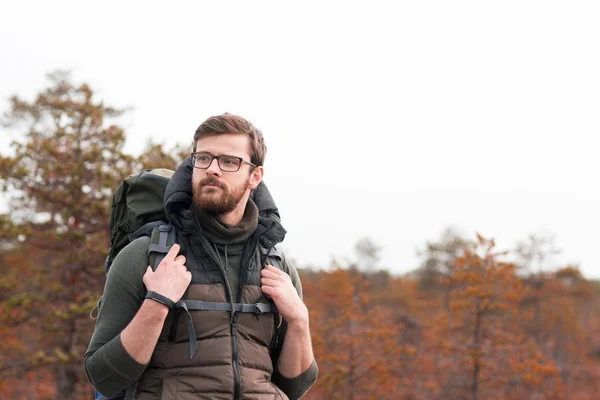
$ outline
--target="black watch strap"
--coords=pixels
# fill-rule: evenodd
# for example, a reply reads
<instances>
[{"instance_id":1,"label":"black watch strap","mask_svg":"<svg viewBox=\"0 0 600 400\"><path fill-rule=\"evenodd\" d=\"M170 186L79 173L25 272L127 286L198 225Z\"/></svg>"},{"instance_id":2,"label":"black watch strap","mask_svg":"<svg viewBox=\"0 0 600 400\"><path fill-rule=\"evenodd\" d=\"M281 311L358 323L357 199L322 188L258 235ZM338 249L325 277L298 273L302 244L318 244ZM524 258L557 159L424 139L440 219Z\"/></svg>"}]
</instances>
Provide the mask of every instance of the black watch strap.
<instances>
[{"instance_id":1,"label":"black watch strap","mask_svg":"<svg viewBox=\"0 0 600 400\"><path fill-rule=\"evenodd\" d=\"M148 291L145 297L147 299L151 299L160 303L166 306L170 309L176 308L175 307L175 303L170 299L156 292L152 291Z\"/></svg>"}]
</instances>

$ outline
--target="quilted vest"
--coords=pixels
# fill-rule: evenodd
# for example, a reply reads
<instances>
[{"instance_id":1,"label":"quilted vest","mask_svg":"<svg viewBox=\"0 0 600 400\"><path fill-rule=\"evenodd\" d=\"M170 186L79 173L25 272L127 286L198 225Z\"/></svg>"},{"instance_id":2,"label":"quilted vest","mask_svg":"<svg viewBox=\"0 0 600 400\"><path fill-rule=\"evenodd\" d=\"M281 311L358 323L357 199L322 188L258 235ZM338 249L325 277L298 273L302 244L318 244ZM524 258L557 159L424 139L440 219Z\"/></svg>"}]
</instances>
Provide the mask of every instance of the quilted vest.
<instances>
[{"instance_id":1,"label":"quilted vest","mask_svg":"<svg viewBox=\"0 0 600 400\"><path fill-rule=\"evenodd\" d=\"M194 328L197 350L190 359L190 332L188 315L180 308L171 311L165 321L164 327L148 367L138 382L134 398L141 400L254 399L258 400L275 399L287 399L286 395L271 382L273 366L269 351L274 343L278 314L268 313L260 314L219 311L189 311ZM247 240L242 260L240 288L229 288L225 272L220 265L207 239L201 235L183 235L176 240L181 244L187 267L192 273L192 281L182 300L198 300L210 302L227 303L232 301L232 290L241 290L239 301L246 304L267 303L272 301L264 297L260 289L260 272L263 266L264 252L259 244L260 231L263 226L259 225L255 234Z\"/></svg>"}]
</instances>

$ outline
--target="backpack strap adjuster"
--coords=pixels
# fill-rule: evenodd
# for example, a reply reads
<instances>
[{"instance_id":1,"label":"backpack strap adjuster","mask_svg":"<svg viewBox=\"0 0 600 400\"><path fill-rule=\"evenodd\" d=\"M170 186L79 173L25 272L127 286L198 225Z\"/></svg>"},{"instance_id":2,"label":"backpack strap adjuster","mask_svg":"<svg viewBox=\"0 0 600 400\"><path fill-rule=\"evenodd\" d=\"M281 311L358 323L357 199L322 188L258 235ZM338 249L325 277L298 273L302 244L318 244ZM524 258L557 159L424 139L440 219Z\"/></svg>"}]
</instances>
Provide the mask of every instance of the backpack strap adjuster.
<instances>
[{"instance_id":1,"label":"backpack strap adjuster","mask_svg":"<svg viewBox=\"0 0 600 400\"><path fill-rule=\"evenodd\" d=\"M258 315L259 314L273 312L274 305L274 303L272 307L271 303L258 303L254 304L255 309L254 313Z\"/></svg>"},{"instance_id":2,"label":"backpack strap adjuster","mask_svg":"<svg viewBox=\"0 0 600 400\"><path fill-rule=\"evenodd\" d=\"M158 228L160 232L169 232L171 228L171 225L169 224L163 224L158 227Z\"/></svg>"}]
</instances>

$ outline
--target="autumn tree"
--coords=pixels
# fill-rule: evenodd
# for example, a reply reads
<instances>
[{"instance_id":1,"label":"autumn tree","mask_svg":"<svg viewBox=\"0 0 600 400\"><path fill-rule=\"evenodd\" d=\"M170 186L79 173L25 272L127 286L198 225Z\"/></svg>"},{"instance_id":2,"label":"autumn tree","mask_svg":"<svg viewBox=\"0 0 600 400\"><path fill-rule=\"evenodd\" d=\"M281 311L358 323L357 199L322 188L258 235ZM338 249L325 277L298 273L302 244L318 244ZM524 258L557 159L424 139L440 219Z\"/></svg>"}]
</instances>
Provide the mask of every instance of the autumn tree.
<instances>
[{"instance_id":1,"label":"autumn tree","mask_svg":"<svg viewBox=\"0 0 600 400\"><path fill-rule=\"evenodd\" d=\"M597 339L593 336L592 317L596 308L595 293L593 285L583 277L578 267L569 265L557 269L553 262L553 257L560 253L552 235L539 235L530 235L527 239L518 243L516 253L525 285L529 289L521 304L522 314L527 317L522 319L521 325L526 334L533 338L544 356L553 360L560 374L561 380L570 394L577 393L578 399L585 395L579 389L584 381L587 387L598 381L597 368L589 364L586 354L595 344Z\"/></svg>"},{"instance_id":2,"label":"autumn tree","mask_svg":"<svg viewBox=\"0 0 600 400\"><path fill-rule=\"evenodd\" d=\"M592 284L584 277L576 266L566 266L555 271L547 278L540 295L541 301L539 321L542 333L538 338L541 342L539 346L544 355L552 359L560 372L561 379L570 394L583 399L585 391L592 386L598 386L598 370L595 364L586 355L596 344L594 332L591 328L591 315L594 311L594 289ZM582 391L582 387L587 388Z\"/></svg>"},{"instance_id":3,"label":"autumn tree","mask_svg":"<svg viewBox=\"0 0 600 400\"><path fill-rule=\"evenodd\" d=\"M382 309L369 307L368 291L368 283L354 271L339 268L322 274L316 282L305 282L305 298L311 313L311 328L315 357L319 360L320 376L316 386L309 393L307 398L350 399L393 399L399 388L397 372L392 373L383 356L386 351L391 358L395 358L398 349L393 341L396 335L385 322L390 321Z\"/></svg>"},{"instance_id":4,"label":"autumn tree","mask_svg":"<svg viewBox=\"0 0 600 400\"><path fill-rule=\"evenodd\" d=\"M175 170L182 160L183 160L189 156L191 152L191 145L187 146L177 145L168 150L165 149L163 144L156 143L150 140L147 144L145 149L141 155L136 160L136 170L160 168L165 168Z\"/></svg>"},{"instance_id":5,"label":"autumn tree","mask_svg":"<svg viewBox=\"0 0 600 400\"><path fill-rule=\"evenodd\" d=\"M415 361L418 355L419 324L407 314L409 303L407 296L411 293L395 293L393 289L410 288L410 284L393 282L389 275L372 271L379 257L380 247L370 240L364 238L356 244L356 259L362 264L352 263L342 270L334 261L332 271L320 274L319 279L304 281L305 297L310 311L314 350L322 372L315 388L308 394L308 398L349 399L405 399L415 388ZM378 297L379 304L372 303L371 298L383 292L388 294ZM376 289L370 288L374 282L378 285ZM398 309L391 306L398 305Z\"/></svg>"},{"instance_id":6,"label":"autumn tree","mask_svg":"<svg viewBox=\"0 0 600 400\"><path fill-rule=\"evenodd\" d=\"M541 394L547 398L548 393L560 394L557 371L553 362L542 355L534 342L526 339L519 327L520 302L524 294L524 287L516 272L514 264L500 260L504 252L495 252L494 241L478 236L477 242L466 246L462 255L456 259L453 273L454 287L450 299L450 312L441 314L437 322L437 347L446 357L448 375L442 381L439 398L476 400L507 398L524 398L532 394Z\"/></svg>"},{"instance_id":7,"label":"autumn tree","mask_svg":"<svg viewBox=\"0 0 600 400\"><path fill-rule=\"evenodd\" d=\"M9 359L1 360L0 379L16 379L37 368L50 367L56 377L56 399L73 399L78 397L77 382L85 382L81 361L91 333L88 315L92 305L97 301L103 285L104 263L108 241L108 217L110 210L110 199L117 182L130 173L134 159L122 152L125 139L124 130L108 121L121 115L123 111L106 105L97 99L89 85L72 83L68 73L59 71L49 75L49 87L43 90L31 102L13 95L3 123L20 138L12 142L12 155L0 156L0 181L3 191L10 193L10 216L1 216L5 224L4 247L28 256L20 282L3 294L1 326L37 327L37 331L30 333L35 339Z\"/></svg>"},{"instance_id":8,"label":"autumn tree","mask_svg":"<svg viewBox=\"0 0 600 400\"><path fill-rule=\"evenodd\" d=\"M544 234L531 234L525 239L518 242L516 248L515 253L517 257L517 265L524 276L524 283L531 288L523 302L531 307L533 313L533 317L528 325L527 330L534 338L539 345L543 340L542 335L544 328L542 322L542 303L544 302L543 293L548 293L544 286L551 276L552 269L549 263L553 257L561 252L555 245L555 239L552 235Z\"/></svg>"},{"instance_id":9,"label":"autumn tree","mask_svg":"<svg viewBox=\"0 0 600 400\"><path fill-rule=\"evenodd\" d=\"M453 277L456 259L462 255L462 251L469 242L458 233L455 229L447 228L442 234L439 240L434 242L427 242L424 250L418 252L423 260L421 265L416 273L420 288L425 291L430 295L442 294L443 307L449 311L451 293L454 286L454 281Z\"/></svg>"},{"instance_id":10,"label":"autumn tree","mask_svg":"<svg viewBox=\"0 0 600 400\"><path fill-rule=\"evenodd\" d=\"M21 358L28 348L34 346L42 339L39 328L35 325L20 323L13 323L20 313L19 309L0 306L0 318L3 322L0 326L0 365L8 365ZM10 300L20 300L14 297L14 293L27 291L27 283L31 278L30 266L40 262L36 254L26 254L19 249L6 246L0 246L0 263L3 267L0 274L0 302L3 306L10 304ZM19 371L20 379L5 379L0 382L0 398L13 398L46 400L53 398L55 392L53 375L49 368L41 366L25 373Z\"/></svg>"}]
</instances>

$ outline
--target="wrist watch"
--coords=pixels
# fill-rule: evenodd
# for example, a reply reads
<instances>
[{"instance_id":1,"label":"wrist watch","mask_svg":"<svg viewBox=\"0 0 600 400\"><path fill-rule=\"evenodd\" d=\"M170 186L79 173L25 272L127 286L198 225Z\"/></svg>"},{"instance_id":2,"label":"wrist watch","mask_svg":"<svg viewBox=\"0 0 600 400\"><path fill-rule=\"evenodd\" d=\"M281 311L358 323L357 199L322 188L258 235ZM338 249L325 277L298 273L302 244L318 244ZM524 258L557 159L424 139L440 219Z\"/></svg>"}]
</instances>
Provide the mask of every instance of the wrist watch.
<instances>
[{"instance_id":1,"label":"wrist watch","mask_svg":"<svg viewBox=\"0 0 600 400\"><path fill-rule=\"evenodd\" d=\"M147 299L151 299L162 304L166 306L171 310L175 307L175 303L170 299L169 298L158 293L153 291L148 291L145 297Z\"/></svg>"}]
</instances>

